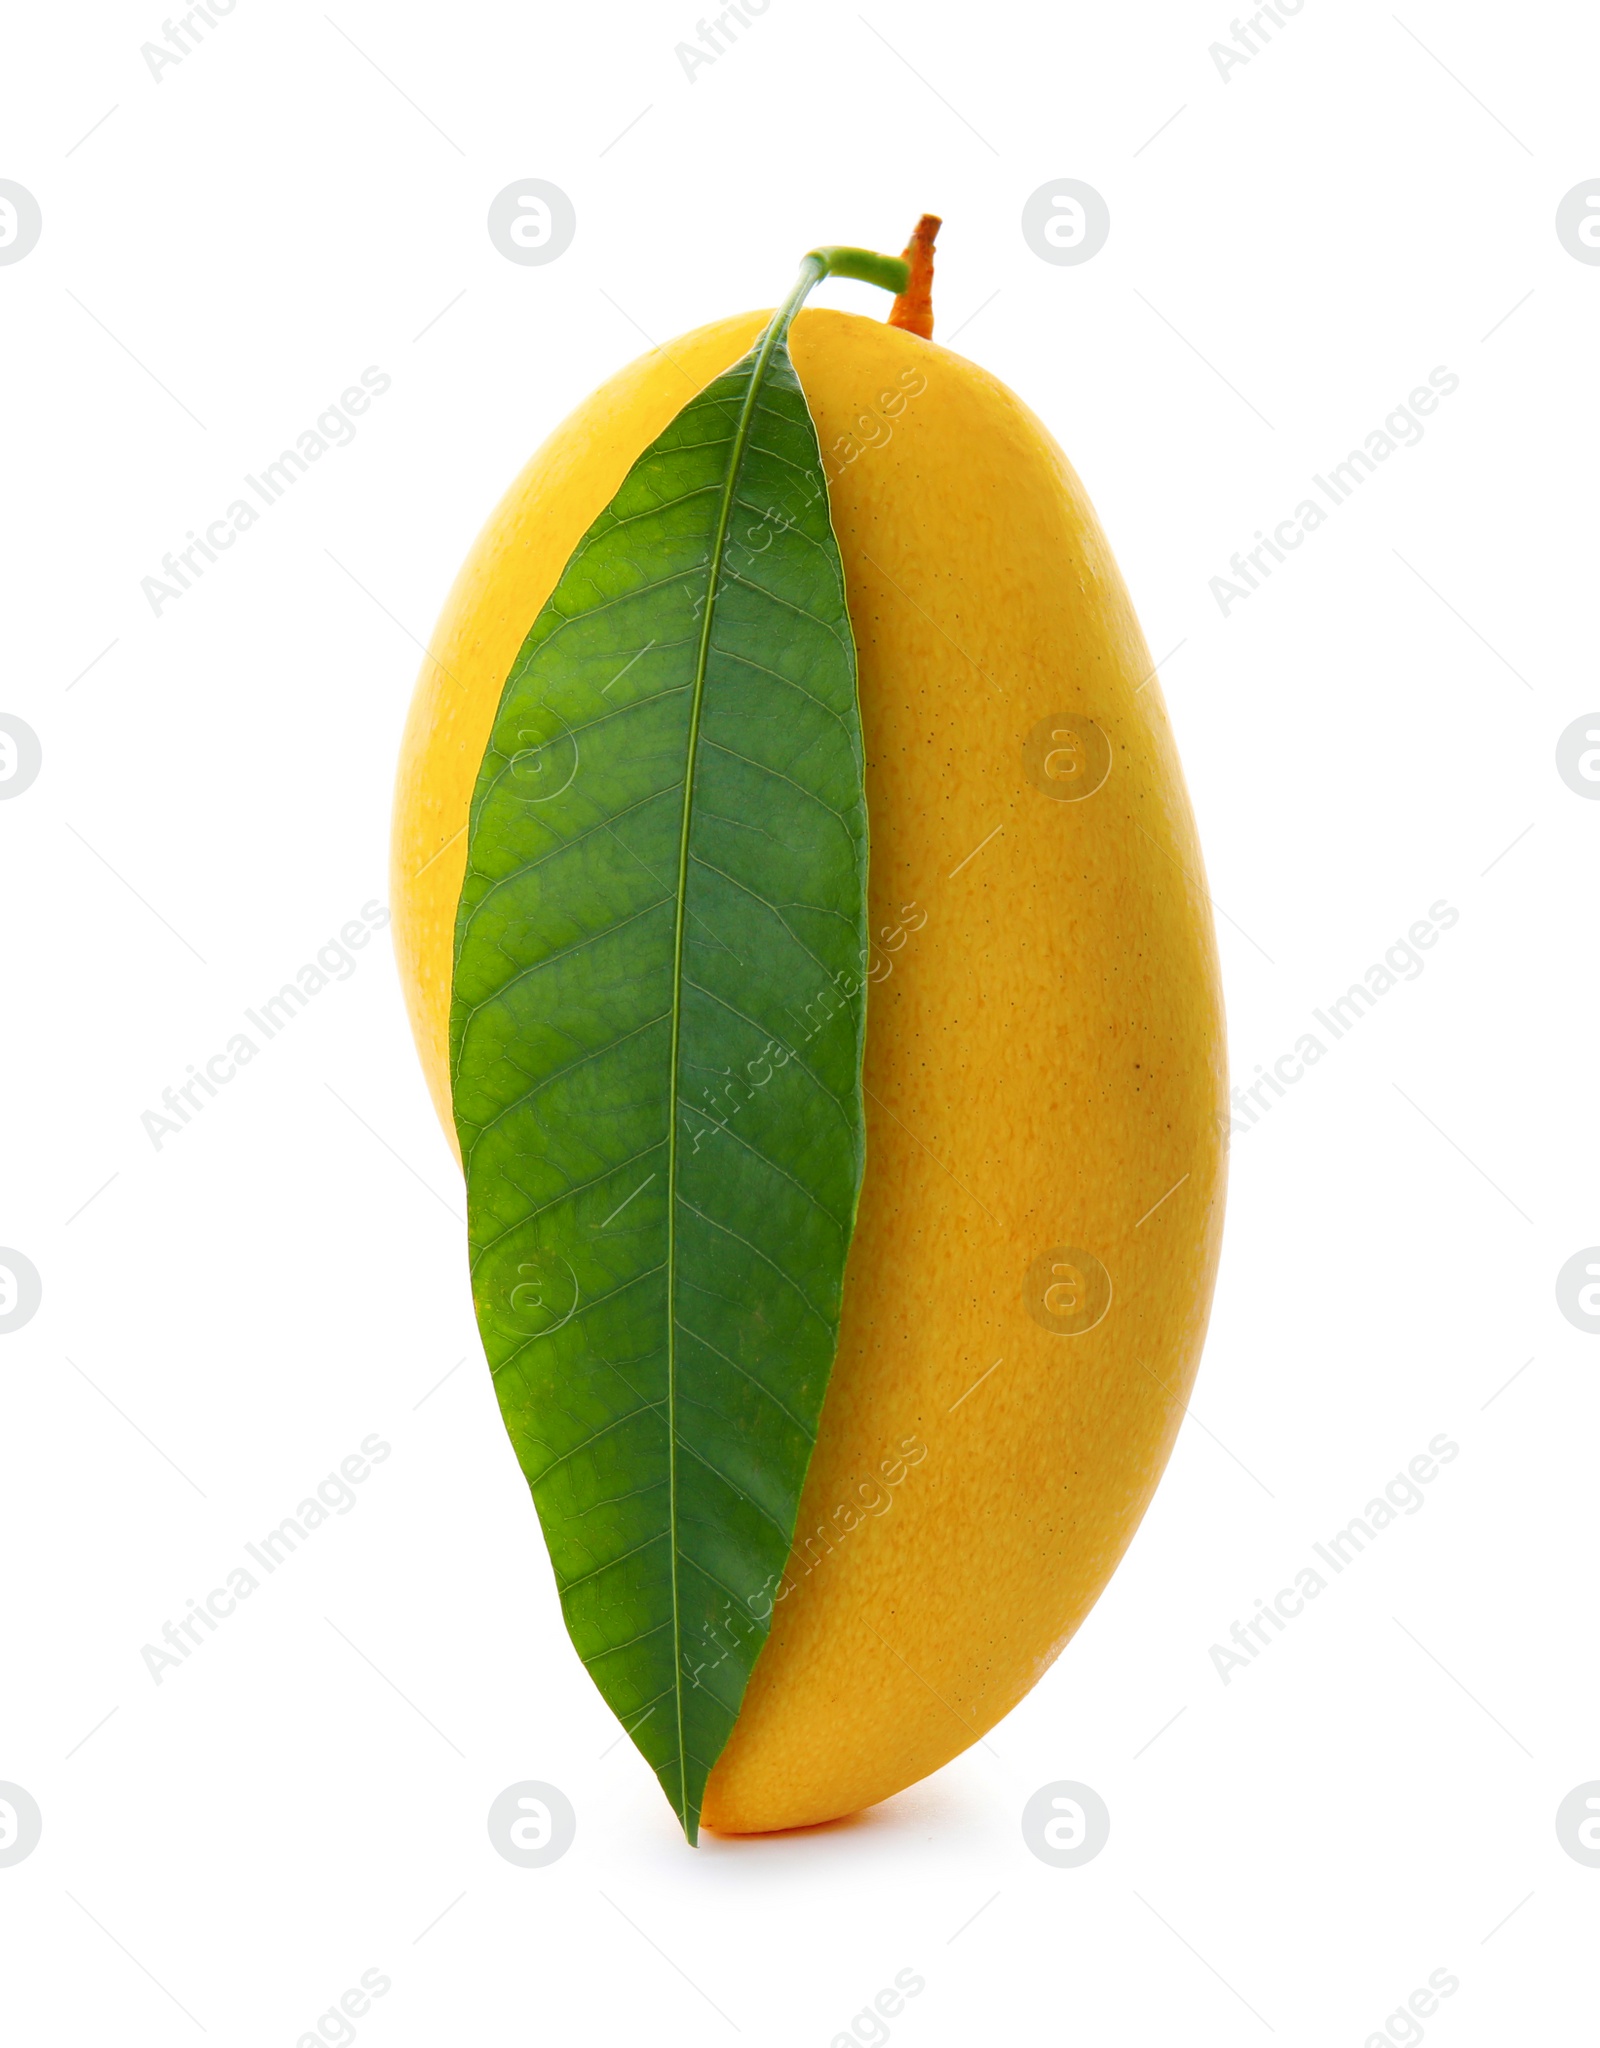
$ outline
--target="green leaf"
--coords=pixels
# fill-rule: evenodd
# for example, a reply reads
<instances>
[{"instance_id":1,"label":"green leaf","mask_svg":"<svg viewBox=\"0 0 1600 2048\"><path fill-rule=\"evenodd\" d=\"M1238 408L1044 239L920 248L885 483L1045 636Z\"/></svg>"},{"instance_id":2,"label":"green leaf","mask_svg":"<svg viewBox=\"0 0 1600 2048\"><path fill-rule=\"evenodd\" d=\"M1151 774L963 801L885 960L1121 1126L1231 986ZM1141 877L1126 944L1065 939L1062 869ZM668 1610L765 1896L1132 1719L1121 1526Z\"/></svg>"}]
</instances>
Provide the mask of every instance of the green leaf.
<instances>
[{"instance_id":1,"label":"green leaf","mask_svg":"<svg viewBox=\"0 0 1600 2048\"><path fill-rule=\"evenodd\" d=\"M505 1421L538 1507L572 1639L597 1685L655 1770L692 1843L707 1779L735 1721L785 1564L832 1361L862 1171L866 822L854 648L816 434L782 337L782 315L747 357L694 398L639 460L577 549L513 665L475 790L457 931L451 1034L454 1109L466 1172L474 1302Z\"/></svg>"}]
</instances>

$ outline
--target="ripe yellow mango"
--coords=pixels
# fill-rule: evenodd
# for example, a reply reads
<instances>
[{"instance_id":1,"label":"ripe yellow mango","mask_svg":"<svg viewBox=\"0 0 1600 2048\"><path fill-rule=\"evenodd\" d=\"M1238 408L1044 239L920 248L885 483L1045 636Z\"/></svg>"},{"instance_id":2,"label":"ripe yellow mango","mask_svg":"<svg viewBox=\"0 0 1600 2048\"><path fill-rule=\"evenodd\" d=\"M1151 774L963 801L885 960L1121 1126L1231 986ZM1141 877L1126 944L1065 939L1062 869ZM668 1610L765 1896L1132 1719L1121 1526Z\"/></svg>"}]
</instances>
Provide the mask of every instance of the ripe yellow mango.
<instances>
[{"instance_id":1,"label":"ripe yellow mango","mask_svg":"<svg viewBox=\"0 0 1600 2048\"><path fill-rule=\"evenodd\" d=\"M1124 584L1082 486L1048 431L1018 398L977 365L911 332L832 310L802 311L789 343L823 449L857 648L870 832L871 961L865 1063L868 1153L838 1350L786 1577L733 1734L711 1778L702 1817L713 1830L749 1832L821 1823L892 1795L960 1753L1016 1705L1068 1643L1128 1546L1169 1455L1199 1359L1219 1251L1225 1171L1223 1008L1203 863L1158 681ZM454 917L464 869L469 801L506 674L569 556L638 457L695 392L744 355L770 316L754 312L706 326L628 365L587 400L532 457L486 525L449 595L416 688L400 759L391 880L395 938L412 1024L441 1121L453 1147L447 1052Z\"/></svg>"}]
</instances>

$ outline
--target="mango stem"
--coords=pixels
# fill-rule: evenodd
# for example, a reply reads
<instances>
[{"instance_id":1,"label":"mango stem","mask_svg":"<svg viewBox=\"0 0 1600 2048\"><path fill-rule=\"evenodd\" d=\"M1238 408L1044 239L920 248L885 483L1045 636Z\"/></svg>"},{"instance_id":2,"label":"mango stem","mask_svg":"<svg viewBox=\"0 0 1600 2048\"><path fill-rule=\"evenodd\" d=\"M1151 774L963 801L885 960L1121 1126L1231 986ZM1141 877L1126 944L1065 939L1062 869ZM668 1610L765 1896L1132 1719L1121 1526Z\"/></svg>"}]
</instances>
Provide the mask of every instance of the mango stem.
<instances>
[{"instance_id":1,"label":"mango stem","mask_svg":"<svg viewBox=\"0 0 1600 2048\"><path fill-rule=\"evenodd\" d=\"M899 295L906 291L912 274L906 260L851 246L827 245L810 250L804 258L794 286L775 314L768 332L775 341L781 340L810 291L826 276L842 276L869 283Z\"/></svg>"},{"instance_id":2,"label":"mango stem","mask_svg":"<svg viewBox=\"0 0 1600 2048\"><path fill-rule=\"evenodd\" d=\"M844 246L825 246L810 251L806 261L817 260L825 266L821 274L842 276L877 285L886 290L900 294L906 289L909 273L906 260L883 255L866 249Z\"/></svg>"},{"instance_id":3,"label":"mango stem","mask_svg":"<svg viewBox=\"0 0 1600 2048\"><path fill-rule=\"evenodd\" d=\"M932 295L934 242L942 222L939 216L924 213L919 220L904 253L908 269L908 281L896 298L888 318L888 324L912 332L925 339L932 339L934 330Z\"/></svg>"}]
</instances>

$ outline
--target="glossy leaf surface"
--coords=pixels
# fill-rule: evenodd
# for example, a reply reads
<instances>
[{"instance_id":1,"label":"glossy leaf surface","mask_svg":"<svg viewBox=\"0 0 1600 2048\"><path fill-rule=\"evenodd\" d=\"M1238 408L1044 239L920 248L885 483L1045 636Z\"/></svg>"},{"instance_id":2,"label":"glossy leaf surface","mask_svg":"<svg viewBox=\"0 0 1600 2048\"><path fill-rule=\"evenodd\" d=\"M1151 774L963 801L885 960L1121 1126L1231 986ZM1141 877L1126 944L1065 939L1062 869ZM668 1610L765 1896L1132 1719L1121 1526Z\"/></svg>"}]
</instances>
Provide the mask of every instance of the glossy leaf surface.
<instances>
[{"instance_id":1,"label":"glossy leaf surface","mask_svg":"<svg viewBox=\"0 0 1600 2048\"><path fill-rule=\"evenodd\" d=\"M594 1680L658 1775L692 1841L707 1777L732 1728L783 1571L833 1355L862 1169L866 828L854 651L816 434L783 342L772 334L691 402L638 461L573 556L513 665L475 790L457 932L451 1043L454 1108L466 1172L474 1300L503 1415L541 1516L571 1636Z\"/></svg>"}]
</instances>

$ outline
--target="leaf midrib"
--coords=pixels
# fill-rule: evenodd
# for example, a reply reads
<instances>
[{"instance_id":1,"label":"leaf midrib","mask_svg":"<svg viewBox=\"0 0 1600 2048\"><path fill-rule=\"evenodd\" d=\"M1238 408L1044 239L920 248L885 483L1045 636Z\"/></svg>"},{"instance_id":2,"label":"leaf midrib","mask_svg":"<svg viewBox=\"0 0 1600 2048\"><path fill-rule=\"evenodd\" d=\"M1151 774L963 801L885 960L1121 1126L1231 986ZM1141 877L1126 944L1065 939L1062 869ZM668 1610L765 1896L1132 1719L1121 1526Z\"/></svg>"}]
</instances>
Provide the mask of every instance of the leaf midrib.
<instances>
[{"instance_id":1,"label":"leaf midrib","mask_svg":"<svg viewBox=\"0 0 1600 2048\"><path fill-rule=\"evenodd\" d=\"M775 315L762 341L734 431L710 554L705 616L696 657L688 733L676 897L673 958L667 1180L667 1341L668 1529L671 1557L673 1688L676 1723L680 1821L692 1843L699 1831L690 1824L687 1785L677 1500L678 1470L676 1413L677 1333L676 1267L677 1253L679 1063L690 830L694 807L699 729L724 549L743 458L764 376L782 337L782 315Z\"/></svg>"}]
</instances>

